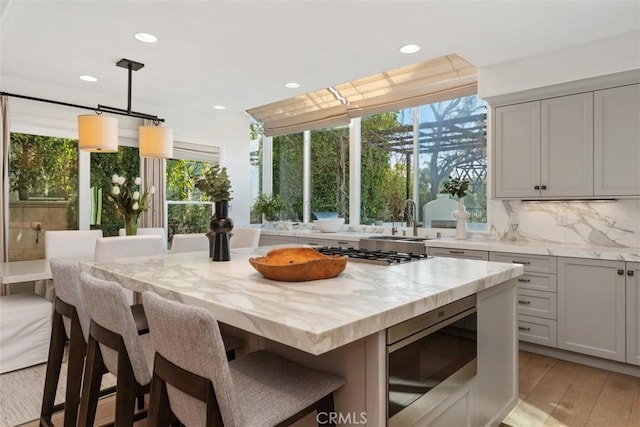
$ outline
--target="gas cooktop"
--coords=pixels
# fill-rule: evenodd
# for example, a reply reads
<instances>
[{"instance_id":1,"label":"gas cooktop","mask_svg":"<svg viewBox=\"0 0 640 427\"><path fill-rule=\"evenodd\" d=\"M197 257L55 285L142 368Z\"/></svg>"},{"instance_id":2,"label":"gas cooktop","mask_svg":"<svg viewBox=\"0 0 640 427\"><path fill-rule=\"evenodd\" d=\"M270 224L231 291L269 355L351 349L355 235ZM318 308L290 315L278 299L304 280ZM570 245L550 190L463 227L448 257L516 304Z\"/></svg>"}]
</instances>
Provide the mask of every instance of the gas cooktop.
<instances>
[{"instance_id":1,"label":"gas cooktop","mask_svg":"<svg viewBox=\"0 0 640 427\"><path fill-rule=\"evenodd\" d=\"M314 247L315 250L325 255L347 255L351 261L355 261L371 263L383 265L393 265L426 259L430 257L424 254L406 253L394 251L388 251L368 249L360 248L362 249L333 247Z\"/></svg>"}]
</instances>

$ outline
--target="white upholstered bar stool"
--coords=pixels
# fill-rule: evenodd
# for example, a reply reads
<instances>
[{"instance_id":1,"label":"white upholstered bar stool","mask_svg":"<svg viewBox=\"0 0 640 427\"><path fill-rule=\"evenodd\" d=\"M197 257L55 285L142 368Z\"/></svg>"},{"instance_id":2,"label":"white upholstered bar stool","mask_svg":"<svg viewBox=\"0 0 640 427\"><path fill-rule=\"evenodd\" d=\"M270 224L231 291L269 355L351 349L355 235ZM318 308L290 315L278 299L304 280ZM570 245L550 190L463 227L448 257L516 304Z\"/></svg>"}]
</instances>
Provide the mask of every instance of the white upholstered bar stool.
<instances>
[{"instance_id":1,"label":"white upholstered bar stool","mask_svg":"<svg viewBox=\"0 0 640 427\"><path fill-rule=\"evenodd\" d=\"M257 248L259 244L261 230L259 228L239 227L234 227L232 231L232 235L230 241L230 245L231 249L240 248Z\"/></svg>"},{"instance_id":2,"label":"white upholstered bar stool","mask_svg":"<svg viewBox=\"0 0 640 427\"><path fill-rule=\"evenodd\" d=\"M138 227L136 235L157 235L162 236L163 240L163 250L167 251L167 240L164 227ZM126 236L126 230L123 228L119 228L119 236Z\"/></svg>"},{"instance_id":3,"label":"white upholstered bar stool","mask_svg":"<svg viewBox=\"0 0 640 427\"><path fill-rule=\"evenodd\" d=\"M172 238L171 253L179 253L201 251L209 251L209 240L204 233L192 233L190 234L174 234Z\"/></svg>"},{"instance_id":4,"label":"white upholstered bar stool","mask_svg":"<svg viewBox=\"0 0 640 427\"><path fill-rule=\"evenodd\" d=\"M233 361L227 362L218 323L212 314L204 309L167 300L151 292L144 292L143 304L147 313L151 338L155 354L149 409L149 425L166 426L176 419L186 426L270 426L291 424L314 410L321 412L334 412L333 393L345 383L343 379L333 375L312 370L265 351L254 352Z\"/></svg>"},{"instance_id":5,"label":"white upholstered bar stool","mask_svg":"<svg viewBox=\"0 0 640 427\"><path fill-rule=\"evenodd\" d=\"M149 334L142 335L138 334L135 322L121 284L96 278L86 273L81 273L81 283L84 297L91 320L90 322L85 371L80 405L78 425L85 426L94 426L100 384L103 376L107 371L116 376L117 383L115 417L115 426L132 426L133 422L146 416L145 410L135 413L135 398L149 392L153 359L153 354Z\"/></svg>"}]
</instances>

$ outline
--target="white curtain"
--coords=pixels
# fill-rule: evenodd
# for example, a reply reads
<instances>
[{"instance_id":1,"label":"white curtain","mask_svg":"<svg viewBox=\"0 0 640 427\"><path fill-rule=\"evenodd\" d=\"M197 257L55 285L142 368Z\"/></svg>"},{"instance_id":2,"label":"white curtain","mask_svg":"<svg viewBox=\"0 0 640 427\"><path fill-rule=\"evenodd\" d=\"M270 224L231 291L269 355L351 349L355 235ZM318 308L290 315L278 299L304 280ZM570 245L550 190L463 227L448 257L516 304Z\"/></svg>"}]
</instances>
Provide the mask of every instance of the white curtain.
<instances>
[{"instance_id":1,"label":"white curtain","mask_svg":"<svg viewBox=\"0 0 640 427\"><path fill-rule=\"evenodd\" d=\"M147 158L143 157L141 160L141 170L142 188L153 185L156 191L151 198L150 209L140 215L140 227L165 227L165 218L164 203L166 198L165 185L165 160L156 158ZM151 125L152 121L144 120L143 125Z\"/></svg>"},{"instance_id":2,"label":"white curtain","mask_svg":"<svg viewBox=\"0 0 640 427\"><path fill-rule=\"evenodd\" d=\"M2 149L0 153L0 221L0 261L4 262L8 262L8 245L9 231L8 227L9 215L9 205L8 201L9 193L9 186L8 165L10 132L9 127L9 116L8 97L4 95L0 97L0 136L2 144Z\"/></svg>"}]
</instances>

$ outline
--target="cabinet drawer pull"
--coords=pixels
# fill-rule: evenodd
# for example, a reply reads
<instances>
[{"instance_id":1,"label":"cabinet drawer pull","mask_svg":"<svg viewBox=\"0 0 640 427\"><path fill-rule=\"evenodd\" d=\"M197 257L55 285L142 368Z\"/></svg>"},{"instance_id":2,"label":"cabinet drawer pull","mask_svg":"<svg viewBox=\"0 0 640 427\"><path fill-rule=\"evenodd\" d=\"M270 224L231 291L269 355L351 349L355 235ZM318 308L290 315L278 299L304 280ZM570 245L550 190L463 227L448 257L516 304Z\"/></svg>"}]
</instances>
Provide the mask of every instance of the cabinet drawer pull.
<instances>
[{"instance_id":1,"label":"cabinet drawer pull","mask_svg":"<svg viewBox=\"0 0 640 427\"><path fill-rule=\"evenodd\" d=\"M628 270L627 273L628 276L634 276L634 271L632 270Z\"/></svg>"},{"instance_id":2,"label":"cabinet drawer pull","mask_svg":"<svg viewBox=\"0 0 640 427\"><path fill-rule=\"evenodd\" d=\"M530 265L531 263L530 261L526 261L512 260L512 263L516 263L526 265Z\"/></svg>"},{"instance_id":3,"label":"cabinet drawer pull","mask_svg":"<svg viewBox=\"0 0 640 427\"><path fill-rule=\"evenodd\" d=\"M531 279L520 278L519 280L518 278L518 282L524 283L528 283L531 282Z\"/></svg>"},{"instance_id":4,"label":"cabinet drawer pull","mask_svg":"<svg viewBox=\"0 0 640 427\"><path fill-rule=\"evenodd\" d=\"M547 188L547 186L546 185L542 185L541 188L542 190L546 190Z\"/></svg>"},{"instance_id":5,"label":"cabinet drawer pull","mask_svg":"<svg viewBox=\"0 0 640 427\"><path fill-rule=\"evenodd\" d=\"M622 269L618 269L617 272L618 275L624 275L624 270Z\"/></svg>"},{"instance_id":6,"label":"cabinet drawer pull","mask_svg":"<svg viewBox=\"0 0 640 427\"><path fill-rule=\"evenodd\" d=\"M337 243L341 245L347 244L350 242L344 241L337 241Z\"/></svg>"},{"instance_id":7,"label":"cabinet drawer pull","mask_svg":"<svg viewBox=\"0 0 640 427\"><path fill-rule=\"evenodd\" d=\"M449 253L454 254L462 254L466 253L464 251L456 250L449 250Z\"/></svg>"},{"instance_id":8,"label":"cabinet drawer pull","mask_svg":"<svg viewBox=\"0 0 640 427\"><path fill-rule=\"evenodd\" d=\"M540 190L540 186L539 185L535 185L534 188L534 190Z\"/></svg>"},{"instance_id":9,"label":"cabinet drawer pull","mask_svg":"<svg viewBox=\"0 0 640 427\"><path fill-rule=\"evenodd\" d=\"M528 305L532 303L529 301L522 300L518 300L518 301L519 304Z\"/></svg>"},{"instance_id":10,"label":"cabinet drawer pull","mask_svg":"<svg viewBox=\"0 0 640 427\"><path fill-rule=\"evenodd\" d=\"M308 245L314 246L318 246L320 244L317 242L307 242Z\"/></svg>"},{"instance_id":11,"label":"cabinet drawer pull","mask_svg":"<svg viewBox=\"0 0 640 427\"><path fill-rule=\"evenodd\" d=\"M524 327L518 326L518 330L525 331L530 331L531 329L532 328L526 327Z\"/></svg>"}]
</instances>

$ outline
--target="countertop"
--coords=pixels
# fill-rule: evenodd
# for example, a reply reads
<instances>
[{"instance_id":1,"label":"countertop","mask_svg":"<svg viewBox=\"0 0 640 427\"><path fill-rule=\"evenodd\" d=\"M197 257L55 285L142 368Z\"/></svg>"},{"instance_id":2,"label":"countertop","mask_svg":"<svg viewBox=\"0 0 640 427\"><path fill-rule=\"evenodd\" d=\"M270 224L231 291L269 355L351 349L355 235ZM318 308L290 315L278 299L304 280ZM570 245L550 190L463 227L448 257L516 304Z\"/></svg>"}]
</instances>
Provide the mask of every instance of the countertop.
<instances>
[{"instance_id":1,"label":"countertop","mask_svg":"<svg viewBox=\"0 0 640 427\"><path fill-rule=\"evenodd\" d=\"M390 326L456 300L502 283L524 273L521 265L443 258L433 258L394 266L382 266L354 261L349 261L345 270L337 278L307 282L280 282L265 279L250 266L248 258L264 254L271 247L261 247L256 250L240 249L232 250L230 262L211 262L204 251L181 254L165 254L151 257L120 259L109 262L82 263L82 269L98 277L119 282L125 287L138 292L152 290L169 298L209 309L219 321L316 355L321 354L383 330Z\"/></svg>"},{"instance_id":2,"label":"countertop","mask_svg":"<svg viewBox=\"0 0 640 427\"><path fill-rule=\"evenodd\" d=\"M549 242L516 242L492 240L480 238L473 238L462 240L458 240L454 238L445 237L440 239L430 238L424 242L427 247L435 247L515 253L537 255L546 255L594 259L640 262L640 248L617 247L585 245L574 245ZM262 233L266 235L298 237L310 237L331 240L338 240L357 241L362 237L380 235L389 233L369 233L342 231L337 233L322 233L316 230L280 230L262 229Z\"/></svg>"}]
</instances>

